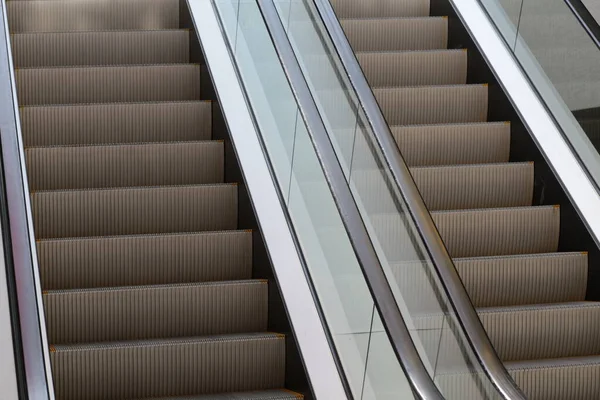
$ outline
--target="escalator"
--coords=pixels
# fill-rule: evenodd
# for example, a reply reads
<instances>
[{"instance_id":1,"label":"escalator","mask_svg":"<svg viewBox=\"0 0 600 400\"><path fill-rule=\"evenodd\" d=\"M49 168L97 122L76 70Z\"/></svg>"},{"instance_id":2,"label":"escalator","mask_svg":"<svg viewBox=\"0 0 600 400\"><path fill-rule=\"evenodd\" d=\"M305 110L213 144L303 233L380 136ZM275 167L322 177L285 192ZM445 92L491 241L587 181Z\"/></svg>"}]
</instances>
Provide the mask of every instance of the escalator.
<instances>
[{"instance_id":1,"label":"escalator","mask_svg":"<svg viewBox=\"0 0 600 400\"><path fill-rule=\"evenodd\" d=\"M292 400L305 397L286 388L291 372L286 364L296 350L288 336L270 331L272 326L282 326L272 321L276 306L277 288L268 270L268 259L256 257L262 237L246 222L252 220L251 209L240 204L244 187L235 180L236 159L226 155L227 144L219 111L194 32L182 25L187 11L185 3L174 0L30 0L10 0L7 7L29 185L55 393L59 400L161 398Z\"/></svg>"},{"instance_id":2,"label":"escalator","mask_svg":"<svg viewBox=\"0 0 600 400\"><path fill-rule=\"evenodd\" d=\"M494 78L456 16L447 2L422 0L391 1L333 0L332 5L387 121L400 151L408 166L496 352L516 382L529 399L593 399L598 397L600 365L599 318L600 304L596 295L593 282L595 270L588 260L597 249L570 203L554 180L551 172L513 110L497 82L486 83L480 77Z\"/></svg>"}]
</instances>

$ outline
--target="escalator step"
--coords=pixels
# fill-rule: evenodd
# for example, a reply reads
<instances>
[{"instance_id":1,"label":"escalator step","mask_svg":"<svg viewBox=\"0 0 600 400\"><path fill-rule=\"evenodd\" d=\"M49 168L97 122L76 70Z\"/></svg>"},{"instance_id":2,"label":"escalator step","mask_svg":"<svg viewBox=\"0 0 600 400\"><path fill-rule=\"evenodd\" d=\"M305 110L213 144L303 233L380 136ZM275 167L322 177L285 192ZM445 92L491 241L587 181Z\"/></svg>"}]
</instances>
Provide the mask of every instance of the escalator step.
<instances>
[{"instance_id":1,"label":"escalator step","mask_svg":"<svg viewBox=\"0 0 600 400\"><path fill-rule=\"evenodd\" d=\"M189 62L189 40L190 32L186 30L158 30L154 31L117 31L64 33L66 32L15 34L11 36L11 44L15 67L20 68L42 67L119 65L134 64L156 64L185 63Z\"/></svg>"},{"instance_id":2,"label":"escalator step","mask_svg":"<svg viewBox=\"0 0 600 400\"><path fill-rule=\"evenodd\" d=\"M596 335L600 328L600 302L574 302L572 303L544 304L524 305L520 306L483 308L478 309L478 313L494 347L502 360L508 361L581 356L595 354L600 354L600 336Z\"/></svg>"},{"instance_id":3,"label":"escalator step","mask_svg":"<svg viewBox=\"0 0 600 400\"><path fill-rule=\"evenodd\" d=\"M211 117L212 103L208 101L195 101L191 102L171 102L120 104L103 104L64 106L43 106L21 107L20 112L25 147L60 145L95 144L140 143L172 141L188 141L209 140L211 136Z\"/></svg>"},{"instance_id":4,"label":"escalator step","mask_svg":"<svg viewBox=\"0 0 600 400\"><path fill-rule=\"evenodd\" d=\"M528 399L533 400L562 400L567 399L590 400L596 400L600 391L600 356L588 356L586 357L578 357L538 360L511 362L506 362L505 366L514 379L518 386L522 388L524 392L529 394Z\"/></svg>"},{"instance_id":5,"label":"escalator step","mask_svg":"<svg viewBox=\"0 0 600 400\"><path fill-rule=\"evenodd\" d=\"M487 85L472 84L472 85L412 87L401 88L393 87L372 89L386 119L390 125L446 124L451 123L482 122L487 121L488 103L488 89Z\"/></svg>"},{"instance_id":6,"label":"escalator step","mask_svg":"<svg viewBox=\"0 0 600 400\"><path fill-rule=\"evenodd\" d=\"M201 394L273 389L284 387L285 364L285 335L267 333L236 334L189 338L116 342L79 345L59 345L51 347L50 357L53 370L56 397L62 400L82 400L117 399L188 395L192 393Z\"/></svg>"},{"instance_id":7,"label":"escalator step","mask_svg":"<svg viewBox=\"0 0 600 400\"><path fill-rule=\"evenodd\" d=\"M48 337L49 343L58 344L130 340L176 337L185 337L232 333L265 331L267 327L268 284L266 280L237 281L170 285L52 291L45 292L43 296Z\"/></svg>"},{"instance_id":8,"label":"escalator step","mask_svg":"<svg viewBox=\"0 0 600 400\"><path fill-rule=\"evenodd\" d=\"M26 105L125 102L166 101L200 100L200 66L193 64L169 64L167 65L134 66L73 67L53 68L35 68L19 69L15 71L16 81L20 104Z\"/></svg>"},{"instance_id":9,"label":"escalator step","mask_svg":"<svg viewBox=\"0 0 600 400\"><path fill-rule=\"evenodd\" d=\"M40 239L70 237L98 236L209 231L235 229L237 225L237 184L218 184L165 187L102 189L35 192L31 195L36 237Z\"/></svg>"},{"instance_id":10,"label":"escalator step","mask_svg":"<svg viewBox=\"0 0 600 400\"><path fill-rule=\"evenodd\" d=\"M358 60L368 81L372 87L410 86L431 85L444 85L465 84L467 76L467 50L434 50L430 51L377 52L367 52L357 53Z\"/></svg>"},{"instance_id":11,"label":"escalator step","mask_svg":"<svg viewBox=\"0 0 600 400\"><path fill-rule=\"evenodd\" d=\"M282 390L267 390L263 391L241 392L192 396L165 397L146 399L141 400L293 400L304 399L304 395L283 389Z\"/></svg>"},{"instance_id":12,"label":"escalator step","mask_svg":"<svg viewBox=\"0 0 600 400\"><path fill-rule=\"evenodd\" d=\"M423 166L465 164L502 163L509 161L510 145L510 124L503 122L493 122L491 123L455 124L443 125L399 126L390 127L394 137L405 160L409 166Z\"/></svg>"},{"instance_id":13,"label":"escalator step","mask_svg":"<svg viewBox=\"0 0 600 400\"><path fill-rule=\"evenodd\" d=\"M7 10L9 25L12 33L35 32L62 32L108 30L148 30L175 29L179 28L179 0L98 0L94 1L78 0L28 0L26 1L7 1Z\"/></svg>"},{"instance_id":14,"label":"escalator step","mask_svg":"<svg viewBox=\"0 0 600 400\"><path fill-rule=\"evenodd\" d=\"M534 163L505 163L503 164L489 164L450 166L418 167L411 168L411 173L428 209L433 211L438 210L471 209L483 208L528 206L532 204L534 181Z\"/></svg>"},{"instance_id":15,"label":"escalator step","mask_svg":"<svg viewBox=\"0 0 600 400\"><path fill-rule=\"evenodd\" d=\"M26 157L30 191L44 190L148 186L202 184L224 182L224 142L216 141L155 144L82 146L32 148L26 149Z\"/></svg>"},{"instance_id":16,"label":"escalator step","mask_svg":"<svg viewBox=\"0 0 600 400\"><path fill-rule=\"evenodd\" d=\"M588 270L588 257L586 253L576 252L572 253L556 253L510 256L453 259L457 270L475 307L509 306L518 305L583 301L586 295Z\"/></svg>"},{"instance_id":17,"label":"escalator step","mask_svg":"<svg viewBox=\"0 0 600 400\"><path fill-rule=\"evenodd\" d=\"M331 3L335 11L338 18L356 18L360 17L365 18L390 17L429 16L430 8L429 0L400 1L394 0L364 1L363 0L332 0Z\"/></svg>"},{"instance_id":18,"label":"escalator step","mask_svg":"<svg viewBox=\"0 0 600 400\"><path fill-rule=\"evenodd\" d=\"M469 257L523 254L548 253L557 251L560 227L560 208L556 206L540 206L536 207L504 208L456 211L440 211L432 212L432 217L449 252L452 257Z\"/></svg>"},{"instance_id":19,"label":"escalator step","mask_svg":"<svg viewBox=\"0 0 600 400\"><path fill-rule=\"evenodd\" d=\"M355 52L370 51L428 50L437 49L446 49L448 40L448 19L444 17L417 17L415 18L384 18L362 19L345 19L340 22Z\"/></svg>"},{"instance_id":20,"label":"escalator step","mask_svg":"<svg viewBox=\"0 0 600 400\"><path fill-rule=\"evenodd\" d=\"M42 285L43 289L48 290L183 283L250 279L252 275L252 231L224 231L212 232L90 238L43 240L37 242L37 251Z\"/></svg>"}]
</instances>

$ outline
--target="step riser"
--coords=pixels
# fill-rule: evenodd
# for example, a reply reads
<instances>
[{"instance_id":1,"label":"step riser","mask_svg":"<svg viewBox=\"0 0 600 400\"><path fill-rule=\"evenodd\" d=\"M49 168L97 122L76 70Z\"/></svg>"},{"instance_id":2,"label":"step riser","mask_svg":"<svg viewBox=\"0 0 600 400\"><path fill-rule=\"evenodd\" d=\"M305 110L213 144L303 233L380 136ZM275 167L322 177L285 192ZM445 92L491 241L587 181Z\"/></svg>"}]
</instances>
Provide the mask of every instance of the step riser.
<instances>
[{"instance_id":1,"label":"step riser","mask_svg":"<svg viewBox=\"0 0 600 400\"><path fill-rule=\"evenodd\" d=\"M38 32L62 32L116 30L146 30L175 29L179 28L179 0L115 0L111 1L59 0L48 1L44 0L14 1L7 2L7 11L11 33Z\"/></svg>"},{"instance_id":2,"label":"step riser","mask_svg":"<svg viewBox=\"0 0 600 400\"><path fill-rule=\"evenodd\" d=\"M456 267L468 293L475 307L486 307L583 301L586 296L588 267L587 255L558 254L553 256L492 258L486 259L470 259L454 260Z\"/></svg>"},{"instance_id":3,"label":"step riser","mask_svg":"<svg viewBox=\"0 0 600 400\"><path fill-rule=\"evenodd\" d=\"M51 292L44 295L45 314L47 323L48 341L54 344L133 340L172 337L185 337L248 332L259 332L267 329L267 314L268 292L267 282L254 282L232 284L213 284L135 289L121 289L98 291Z\"/></svg>"},{"instance_id":4,"label":"step riser","mask_svg":"<svg viewBox=\"0 0 600 400\"><path fill-rule=\"evenodd\" d=\"M285 389L283 390L271 390L263 391L241 392L218 394L192 396L174 397L148 398L143 400L231 400L235 399L240 400L301 400L305 398L301 393L296 393Z\"/></svg>"},{"instance_id":5,"label":"step riser","mask_svg":"<svg viewBox=\"0 0 600 400\"><path fill-rule=\"evenodd\" d=\"M48 290L168 284L250 279L252 275L252 232L220 232L182 235L171 235L42 241L37 242L37 251L43 290Z\"/></svg>"},{"instance_id":6,"label":"step riser","mask_svg":"<svg viewBox=\"0 0 600 400\"><path fill-rule=\"evenodd\" d=\"M277 388L284 386L285 361L285 338L273 336L264 339L221 341L139 347L135 346L117 348L63 351L58 348L50 354L53 372L56 397L63 400L74 400L87 399L91 400L136 398L166 396L175 396L193 393L201 394Z\"/></svg>"},{"instance_id":7,"label":"step riser","mask_svg":"<svg viewBox=\"0 0 600 400\"><path fill-rule=\"evenodd\" d=\"M534 181L534 167L533 163L518 164L514 163L499 165L483 165L459 167L442 167L412 168L411 173L429 210L446 210L528 206L532 204Z\"/></svg>"},{"instance_id":8,"label":"step riser","mask_svg":"<svg viewBox=\"0 0 600 400\"><path fill-rule=\"evenodd\" d=\"M423 166L465 164L501 163L509 161L510 145L510 125L506 123L446 125L392 127L392 132L402 154L405 160L409 166Z\"/></svg>"},{"instance_id":9,"label":"step riser","mask_svg":"<svg viewBox=\"0 0 600 400\"><path fill-rule=\"evenodd\" d=\"M150 64L189 63L189 31L177 31L117 32L50 33L28 34L16 34L11 37L11 44L13 51L13 60L17 68L62 66Z\"/></svg>"},{"instance_id":10,"label":"step riser","mask_svg":"<svg viewBox=\"0 0 600 400\"><path fill-rule=\"evenodd\" d=\"M144 234L209 231L235 229L237 224L237 185L216 185L210 186L166 188L46 192L32 193L32 206L35 233L38 239L51 238Z\"/></svg>"},{"instance_id":11,"label":"step riser","mask_svg":"<svg viewBox=\"0 0 600 400\"><path fill-rule=\"evenodd\" d=\"M222 141L199 143L163 144L132 146L63 147L27 149L26 153L28 177L31 191L46 190L145 186L200 184L223 182L224 174L224 149Z\"/></svg>"},{"instance_id":12,"label":"step riser","mask_svg":"<svg viewBox=\"0 0 600 400\"><path fill-rule=\"evenodd\" d=\"M335 11L338 18L355 18L360 17L364 18L375 17L399 17L422 16L429 16L429 0L411 1L383 0L378 2L359 0L333 0L331 3Z\"/></svg>"},{"instance_id":13,"label":"step riser","mask_svg":"<svg viewBox=\"0 0 600 400\"><path fill-rule=\"evenodd\" d=\"M210 102L174 102L172 103L138 104L116 104L81 106L24 107L20 109L21 123L26 147L37 146L91 144L130 143L180 141L207 140L211 139L211 114L212 106Z\"/></svg>"},{"instance_id":14,"label":"step riser","mask_svg":"<svg viewBox=\"0 0 600 400\"><path fill-rule=\"evenodd\" d=\"M500 358L505 361L520 360L534 360L538 359L581 356L600 353L600 337L597 333L600 329L600 306L591 307L545 308L533 311L489 312L480 312L479 316Z\"/></svg>"},{"instance_id":15,"label":"step riser","mask_svg":"<svg viewBox=\"0 0 600 400\"><path fill-rule=\"evenodd\" d=\"M464 85L460 86L442 86L407 88L382 88L373 90L384 115L390 125L448 124L453 123L482 122L487 121L488 103L488 89L486 85Z\"/></svg>"},{"instance_id":16,"label":"step riser","mask_svg":"<svg viewBox=\"0 0 600 400\"><path fill-rule=\"evenodd\" d=\"M65 68L43 69L23 69L15 71L20 105L29 105L95 103L200 100L200 69L198 65L186 64L184 65L150 66Z\"/></svg>"},{"instance_id":17,"label":"step riser","mask_svg":"<svg viewBox=\"0 0 600 400\"><path fill-rule=\"evenodd\" d=\"M348 39L355 52L364 51L385 51L445 49L447 46L448 26L446 18L416 18L412 19L378 19L344 20L340 21Z\"/></svg>"},{"instance_id":18,"label":"step riser","mask_svg":"<svg viewBox=\"0 0 600 400\"><path fill-rule=\"evenodd\" d=\"M536 207L529 209L511 209L465 212L433 212L432 217L449 252L452 257L470 257L521 254L550 253L557 252L560 227L560 210L556 207Z\"/></svg>"},{"instance_id":19,"label":"step riser","mask_svg":"<svg viewBox=\"0 0 600 400\"><path fill-rule=\"evenodd\" d=\"M372 87L409 86L466 84L467 71L467 52L462 50L453 50L449 51L408 52L396 53L358 53L357 57L365 75Z\"/></svg>"}]
</instances>

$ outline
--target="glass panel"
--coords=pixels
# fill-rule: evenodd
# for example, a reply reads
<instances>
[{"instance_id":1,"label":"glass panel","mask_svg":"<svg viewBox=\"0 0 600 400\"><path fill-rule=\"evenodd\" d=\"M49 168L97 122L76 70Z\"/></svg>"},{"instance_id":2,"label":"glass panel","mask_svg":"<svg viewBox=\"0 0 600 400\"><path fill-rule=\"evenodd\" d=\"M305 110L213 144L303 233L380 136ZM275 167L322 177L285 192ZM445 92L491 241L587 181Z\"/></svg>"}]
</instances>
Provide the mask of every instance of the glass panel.
<instances>
[{"instance_id":1,"label":"glass panel","mask_svg":"<svg viewBox=\"0 0 600 400\"><path fill-rule=\"evenodd\" d=\"M378 323L376 352L370 351L370 341L374 318L374 303L351 244L302 117L255 0L213 0L220 16L235 63L266 149L267 156L274 169L276 180L287 205L288 211L331 336L354 397L361 400L367 382L371 392L381 385L398 398L413 398L412 392L386 335ZM329 128L340 133L346 128L336 122L345 120L340 116L348 110L344 106L337 108L328 103L324 105L333 115ZM391 371L400 372L369 379L378 370L376 365L384 365ZM281 13L289 12L291 4L279 1ZM351 144L344 144L350 161L352 149ZM336 96L340 93L331 92L324 94ZM342 132L340 138L348 133Z\"/></svg>"},{"instance_id":2,"label":"glass panel","mask_svg":"<svg viewBox=\"0 0 600 400\"><path fill-rule=\"evenodd\" d=\"M486 9L492 20L503 34L510 48L532 82L594 180L600 185L600 94L600 50L571 9L564 0L480 0ZM508 14L511 24L505 19Z\"/></svg>"},{"instance_id":3,"label":"glass panel","mask_svg":"<svg viewBox=\"0 0 600 400\"><path fill-rule=\"evenodd\" d=\"M287 25L288 35L323 119L327 122L328 130L339 160L348 168L347 180L407 325L424 363L445 397L449 399L461 399L472 396L485 399L500 398L486 377L481 373L478 361L472 352L470 345L447 301L445 293L401 194L392 178L364 111L356 106L357 97L335 51L312 0L278 1L281 21ZM395 398L406 388L391 379L393 369L384 358L390 352L389 343L383 343L383 328L378 316L374 320L370 343L369 362L364 389L364 398ZM460 390L446 382L461 381Z\"/></svg>"}]
</instances>

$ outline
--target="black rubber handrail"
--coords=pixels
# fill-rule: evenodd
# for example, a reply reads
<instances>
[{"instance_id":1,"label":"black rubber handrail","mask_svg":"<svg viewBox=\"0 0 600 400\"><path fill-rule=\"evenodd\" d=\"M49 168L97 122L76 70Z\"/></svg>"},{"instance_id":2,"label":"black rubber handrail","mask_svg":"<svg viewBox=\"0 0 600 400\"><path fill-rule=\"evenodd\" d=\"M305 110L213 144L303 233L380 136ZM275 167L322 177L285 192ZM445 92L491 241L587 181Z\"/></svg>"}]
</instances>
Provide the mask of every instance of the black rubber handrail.
<instances>
[{"instance_id":1,"label":"black rubber handrail","mask_svg":"<svg viewBox=\"0 0 600 400\"><path fill-rule=\"evenodd\" d=\"M312 94L303 74L273 0L256 0L289 83L297 101L299 110L305 124L312 143L317 153L327 181L358 261L394 351L415 395L422 399L443 400L442 396L429 374L417 350L394 297L393 293L377 255L348 184Z\"/></svg>"},{"instance_id":2,"label":"black rubber handrail","mask_svg":"<svg viewBox=\"0 0 600 400\"><path fill-rule=\"evenodd\" d=\"M45 333L39 281L36 271L37 267L27 207L28 195L21 150L21 144L16 97L13 80L8 30L6 24L6 0L0 0L0 125L1 131L0 140L2 164L1 172L0 219L3 236L11 309L13 324L12 328L16 348L15 353L20 399L37 400L54 400L47 349L45 345Z\"/></svg>"},{"instance_id":3,"label":"black rubber handrail","mask_svg":"<svg viewBox=\"0 0 600 400\"><path fill-rule=\"evenodd\" d=\"M506 399L525 399L525 396L510 375L499 358L488 337L436 227L404 160L401 155L379 106L329 0L313 0L353 88L357 95L359 102L375 135L376 142L384 156L384 161L401 193L419 233L431 258L433 265L451 305L473 351L485 373L501 395Z\"/></svg>"},{"instance_id":4,"label":"black rubber handrail","mask_svg":"<svg viewBox=\"0 0 600 400\"><path fill-rule=\"evenodd\" d=\"M583 3L579 0L564 0L566 4L571 10L582 26L591 39L600 51L600 26L598 22Z\"/></svg>"}]
</instances>

